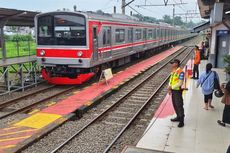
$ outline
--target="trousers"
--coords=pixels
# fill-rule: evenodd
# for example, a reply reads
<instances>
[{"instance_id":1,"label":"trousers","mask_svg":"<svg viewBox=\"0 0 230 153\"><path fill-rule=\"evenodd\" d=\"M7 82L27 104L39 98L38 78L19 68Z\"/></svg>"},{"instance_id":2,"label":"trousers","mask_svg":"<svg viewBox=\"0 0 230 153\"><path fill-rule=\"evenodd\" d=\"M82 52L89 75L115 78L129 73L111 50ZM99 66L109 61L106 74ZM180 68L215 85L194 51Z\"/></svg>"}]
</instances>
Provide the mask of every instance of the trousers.
<instances>
[{"instance_id":1,"label":"trousers","mask_svg":"<svg viewBox=\"0 0 230 153\"><path fill-rule=\"evenodd\" d=\"M230 124L230 105L225 105L223 113L222 120L224 123Z\"/></svg>"},{"instance_id":2,"label":"trousers","mask_svg":"<svg viewBox=\"0 0 230 153\"><path fill-rule=\"evenodd\" d=\"M193 76L194 78L199 78L199 64L194 64L193 71ZM197 74L197 77L196 76Z\"/></svg>"},{"instance_id":3,"label":"trousers","mask_svg":"<svg viewBox=\"0 0 230 153\"><path fill-rule=\"evenodd\" d=\"M183 100L182 94L183 90L172 90L172 100L173 106L177 116L180 120L180 121L184 121L184 116L186 115L184 115Z\"/></svg>"}]
</instances>

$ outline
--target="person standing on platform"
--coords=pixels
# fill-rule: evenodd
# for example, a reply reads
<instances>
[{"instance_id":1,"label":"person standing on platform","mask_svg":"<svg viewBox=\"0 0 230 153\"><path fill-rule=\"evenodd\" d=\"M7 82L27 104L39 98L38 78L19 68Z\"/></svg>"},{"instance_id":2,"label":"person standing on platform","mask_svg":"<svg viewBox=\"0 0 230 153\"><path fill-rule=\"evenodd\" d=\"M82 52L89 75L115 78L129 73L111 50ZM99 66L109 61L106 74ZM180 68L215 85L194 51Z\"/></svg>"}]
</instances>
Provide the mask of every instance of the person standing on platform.
<instances>
[{"instance_id":1,"label":"person standing on platform","mask_svg":"<svg viewBox=\"0 0 230 153\"><path fill-rule=\"evenodd\" d=\"M225 126L226 122L228 124L230 124L230 80L226 85L225 89L223 85L221 87L224 93L224 95L221 101L224 105L225 104L224 110L223 112L222 121L220 120L217 121L218 124L222 126Z\"/></svg>"},{"instance_id":2,"label":"person standing on platform","mask_svg":"<svg viewBox=\"0 0 230 153\"><path fill-rule=\"evenodd\" d=\"M209 57L209 41L208 37L206 37L205 46L205 59L208 59Z\"/></svg>"},{"instance_id":3,"label":"person standing on platform","mask_svg":"<svg viewBox=\"0 0 230 153\"><path fill-rule=\"evenodd\" d=\"M200 77L197 82L197 89L200 85L202 89L202 93L204 94L204 101L205 105L204 109L207 110L208 110L208 107L213 108L215 107L210 103L212 103L214 88L214 79L215 77L218 81L219 79L219 77L217 73L213 71L212 70L212 64L210 63L209 62L206 66L206 72L202 73L200 76Z\"/></svg>"},{"instance_id":4,"label":"person standing on platform","mask_svg":"<svg viewBox=\"0 0 230 153\"><path fill-rule=\"evenodd\" d=\"M193 75L192 79L199 79L199 71L200 57L200 52L198 46L195 46L194 52L195 50L194 55L194 64L193 71Z\"/></svg>"},{"instance_id":5,"label":"person standing on platform","mask_svg":"<svg viewBox=\"0 0 230 153\"><path fill-rule=\"evenodd\" d=\"M184 73L182 69L180 67L180 61L177 59L175 59L171 62L172 66L172 70L169 83L168 91L169 95L173 96L172 97L172 100L173 106L177 116L177 117L170 120L173 122L179 122L178 127L180 127L180 128L184 126L184 116L183 100L182 93L183 91L181 87L182 87L184 79Z\"/></svg>"},{"instance_id":6,"label":"person standing on platform","mask_svg":"<svg viewBox=\"0 0 230 153\"><path fill-rule=\"evenodd\" d=\"M205 45L203 41L201 44L200 52L201 60L204 60L205 58Z\"/></svg>"}]
</instances>

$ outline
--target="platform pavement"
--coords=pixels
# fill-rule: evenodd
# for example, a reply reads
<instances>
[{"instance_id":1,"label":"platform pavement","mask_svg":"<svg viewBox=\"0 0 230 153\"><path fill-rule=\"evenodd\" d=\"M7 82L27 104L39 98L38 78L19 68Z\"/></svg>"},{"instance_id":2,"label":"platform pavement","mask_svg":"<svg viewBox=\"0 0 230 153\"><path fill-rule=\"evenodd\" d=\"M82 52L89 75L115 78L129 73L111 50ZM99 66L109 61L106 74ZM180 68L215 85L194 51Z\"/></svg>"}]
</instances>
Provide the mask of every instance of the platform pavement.
<instances>
[{"instance_id":1,"label":"platform pavement","mask_svg":"<svg viewBox=\"0 0 230 153\"><path fill-rule=\"evenodd\" d=\"M58 126L70 118L76 110L89 107L95 102L97 98L102 96L116 89L123 84L144 71L161 60L172 54L183 46L177 46L154 56L148 59L138 63L117 74L110 80L108 85L104 82L96 83L78 92L72 93L74 94L60 101L56 104L42 110L41 111L31 115L31 116L22 120L3 129L0 129L0 153L5 152L14 152L19 150L30 143L32 141L39 138L46 133L50 131L54 128Z\"/></svg>"},{"instance_id":2,"label":"platform pavement","mask_svg":"<svg viewBox=\"0 0 230 153\"><path fill-rule=\"evenodd\" d=\"M4 60L0 59L0 67L5 67L16 64L20 64L30 62L36 61L36 56L34 55L30 55L32 56L17 57L12 58L8 58Z\"/></svg>"},{"instance_id":3,"label":"platform pavement","mask_svg":"<svg viewBox=\"0 0 230 153\"><path fill-rule=\"evenodd\" d=\"M185 126L182 128L178 128L177 125L179 123L173 123L169 120L175 116L171 102L171 98L167 95L164 101L158 109L152 121L142 137L136 146L136 147L165 152L186 153L225 153L230 142L230 125L223 127L217 124L217 120L221 119L224 106L220 101L221 99L214 96L213 103L215 109L204 110L203 96L201 92L201 88L196 88L196 80L189 80L188 85L189 90L184 94L185 121ZM221 82L226 82L225 75L222 69L212 69L218 72ZM207 61L202 61L200 68L201 72L204 71Z\"/></svg>"}]
</instances>

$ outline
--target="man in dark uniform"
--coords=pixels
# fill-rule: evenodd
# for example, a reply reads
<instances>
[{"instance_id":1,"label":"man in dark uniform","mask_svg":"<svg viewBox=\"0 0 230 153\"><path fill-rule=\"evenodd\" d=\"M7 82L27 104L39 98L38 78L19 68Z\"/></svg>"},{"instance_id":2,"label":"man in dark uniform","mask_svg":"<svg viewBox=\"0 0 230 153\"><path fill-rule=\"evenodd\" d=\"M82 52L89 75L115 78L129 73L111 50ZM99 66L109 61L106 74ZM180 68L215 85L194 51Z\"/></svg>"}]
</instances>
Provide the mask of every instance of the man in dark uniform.
<instances>
[{"instance_id":1,"label":"man in dark uniform","mask_svg":"<svg viewBox=\"0 0 230 153\"><path fill-rule=\"evenodd\" d=\"M172 94L172 100L173 106L177 116L177 117L170 120L173 122L179 122L178 127L180 127L180 128L184 126L184 115L183 100L182 93L183 91L181 87L182 87L184 79L184 74L183 70L179 67L180 65L180 61L177 59L175 59L171 62L172 66L172 70L169 83L168 91L171 96Z\"/></svg>"}]
</instances>

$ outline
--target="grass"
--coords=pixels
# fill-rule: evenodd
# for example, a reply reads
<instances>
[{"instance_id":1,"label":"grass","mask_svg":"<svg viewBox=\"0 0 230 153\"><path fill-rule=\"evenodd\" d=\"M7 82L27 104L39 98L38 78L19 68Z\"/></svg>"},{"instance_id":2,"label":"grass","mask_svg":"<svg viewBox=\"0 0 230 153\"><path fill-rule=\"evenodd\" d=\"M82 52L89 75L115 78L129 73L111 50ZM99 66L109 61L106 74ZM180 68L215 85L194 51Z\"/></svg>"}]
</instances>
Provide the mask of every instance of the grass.
<instances>
[{"instance_id":1,"label":"grass","mask_svg":"<svg viewBox=\"0 0 230 153\"><path fill-rule=\"evenodd\" d=\"M34 41L23 41L15 42L9 41L11 42L6 42L6 57L8 58L19 57L31 55L35 55L36 51L36 45ZM2 53L1 51L0 58L1 59L2 57Z\"/></svg>"}]
</instances>

